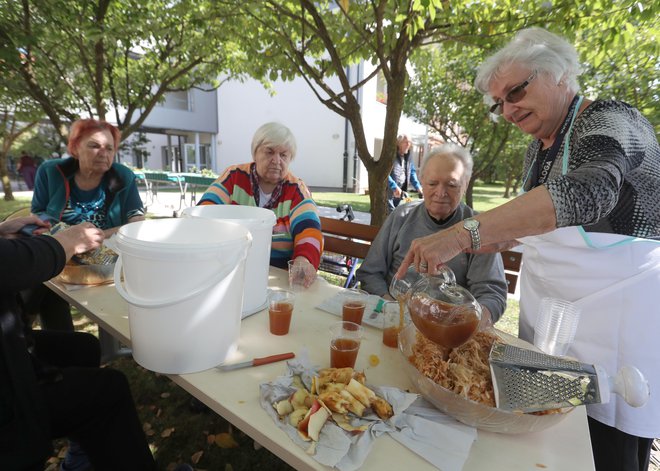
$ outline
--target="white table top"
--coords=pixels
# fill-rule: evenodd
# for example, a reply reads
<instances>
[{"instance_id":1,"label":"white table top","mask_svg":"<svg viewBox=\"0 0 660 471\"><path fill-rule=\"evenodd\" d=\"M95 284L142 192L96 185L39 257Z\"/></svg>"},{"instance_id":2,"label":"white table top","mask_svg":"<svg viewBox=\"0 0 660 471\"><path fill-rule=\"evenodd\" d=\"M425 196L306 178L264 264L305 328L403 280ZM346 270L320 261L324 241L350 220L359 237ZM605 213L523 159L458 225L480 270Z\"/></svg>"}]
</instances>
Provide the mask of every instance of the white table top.
<instances>
[{"instance_id":1,"label":"white table top","mask_svg":"<svg viewBox=\"0 0 660 471\"><path fill-rule=\"evenodd\" d=\"M214 368L199 373L182 375L170 375L171 379L266 448L298 470L323 470L328 468L319 464L294 444L284 432L280 430L259 404L259 385L285 373L286 364L281 362L263 366L223 372ZM479 470L504 471L544 469L589 471L594 469L585 411L584 407L578 407L556 426L541 432L519 435L510 435L479 431L463 471ZM329 367L329 326L339 318L315 307L339 289L319 278L312 287L297 297L290 333L285 336L270 335L268 328L268 314L266 309L242 321L238 355L231 362L290 351L299 352L303 347L308 350L313 364ZM56 283L49 282L48 286L81 310L86 315L126 345L130 345L128 306L112 285L69 290ZM383 345L381 331L365 326L365 338L362 343L355 368L364 370L369 383L411 390L412 386L401 366L405 360L397 350ZM388 436L378 438L362 469L383 471L387 469L436 470L433 466ZM285 270L270 268L269 287L284 286L288 283ZM380 362L376 367L369 366L368 357L372 354L378 355Z\"/></svg>"}]
</instances>

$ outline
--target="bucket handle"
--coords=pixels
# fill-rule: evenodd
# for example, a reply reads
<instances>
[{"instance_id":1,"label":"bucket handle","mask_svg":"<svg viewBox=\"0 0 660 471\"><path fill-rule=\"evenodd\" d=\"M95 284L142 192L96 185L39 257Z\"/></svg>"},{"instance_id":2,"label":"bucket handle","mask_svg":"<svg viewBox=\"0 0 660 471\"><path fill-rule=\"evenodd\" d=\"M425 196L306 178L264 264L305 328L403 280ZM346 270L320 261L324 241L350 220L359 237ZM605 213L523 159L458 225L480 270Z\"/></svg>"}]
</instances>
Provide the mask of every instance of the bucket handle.
<instances>
[{"instance_id":1,"label":"bucket handle","mask_svg":"<svg viewBox=\"0 0 660 471\"><path fill-rule=\"evenodd\" d=\"M121 252L115 264L114 275L115 287L122 298L132 305L143 308L158 308L165 307L183 302L196 296L202 293L223 280L228 275L238 266L238 262L246 258L249 243L242 250L238 252L239 257L236 263L231 263L227 264L228 268L220 272L217 276L213 277L206 283L187 294L182 297L170 298L163 301L159 301L153 302L148 300L137 298L128 293L124 287L121 280L121 273L123 265Z\"/></svg>"}]
</instances>

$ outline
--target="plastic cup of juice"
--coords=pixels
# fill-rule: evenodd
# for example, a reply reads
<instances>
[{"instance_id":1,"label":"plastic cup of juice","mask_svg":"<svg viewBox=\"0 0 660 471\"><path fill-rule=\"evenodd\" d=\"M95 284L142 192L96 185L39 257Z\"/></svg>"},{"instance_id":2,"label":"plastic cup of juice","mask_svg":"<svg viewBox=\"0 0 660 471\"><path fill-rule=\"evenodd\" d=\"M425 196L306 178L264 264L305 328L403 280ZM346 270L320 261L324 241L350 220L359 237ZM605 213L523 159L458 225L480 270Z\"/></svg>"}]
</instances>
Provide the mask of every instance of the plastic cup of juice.
<instances>
[{"instance_id":1,"label":"plastic cup of juice","mask_svg":"<svg viewBox=\"0 0 660 471\"><path fill-rule=\"evenodd\" d=\"M268 295L269 319L270 332L275 335L285 335L289 332L295 301L295 294L287 290L271 290Z\"/></svg>"},{"instance_id":2,"label":"plastic cup of juice","mask_svg":"<svg viewBox=\"0 0 660 471\"><path fill-rule=\"evenodd\" d=\"M330 366L333 368L341 368L350 367L354 369L363 334L363 327L353 322L341 321L332 325L330 329L331 336L330 345Z\"/></svg>"}]
</instances>

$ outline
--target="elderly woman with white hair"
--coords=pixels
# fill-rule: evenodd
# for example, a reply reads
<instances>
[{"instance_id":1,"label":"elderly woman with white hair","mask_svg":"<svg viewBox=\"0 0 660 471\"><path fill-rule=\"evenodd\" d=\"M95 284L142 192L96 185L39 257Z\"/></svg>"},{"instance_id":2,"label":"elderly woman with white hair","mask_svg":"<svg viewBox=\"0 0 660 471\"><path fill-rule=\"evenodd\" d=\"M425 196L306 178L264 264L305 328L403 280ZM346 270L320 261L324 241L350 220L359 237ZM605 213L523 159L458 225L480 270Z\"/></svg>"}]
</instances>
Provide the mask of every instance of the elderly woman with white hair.
<instances>
[{"instance_id":1,"label":"elderly woman with white hair","mask_svg":"<svg viewBox=\"0 0 660 471\"><path fill-rule=\"evenodd\" d=\"M390 299L388 287L414 239L435 233L475 214L473 210L462 201L472 173L473 161L469 152L460 146L445 144L430 151L421 165L421 183L425 196L424 200L400 205L389 215L372 244L366 258L356 273L362 288L371 293ZM497 254L474 254L460 253L446 263L455 273L457 283L468 289L481 305L483 310L482 329L497 321L506 308L507 287L501 257Z\"/></svg>"},{"instance_id":2,"label":"elderly woman with white hair","mask_svg":"<svg viewBox=\"0 0 660 471\"><path fill-rule=\"evenodd\" d=\"M304 286L310 286L316 278L316 272L320 263L323 240L318 210L310 192L303 181L289 172L288 167L295 157L297 148L294 136L286 126L275 122L263 124L255 133L252 140L251 149L253 162L230 166L223 173L206 191L200 200L199 205L214 204L234 204L265 208L273 210L277 218L273 231L270 263L274 266L286 269L288 260L294 260L294 265L304 271Z\"/></svg>"},{"instance_id":3,"label":"elderly woman with white hair","mask_svg":"<svg viewBox=\"0 0 660 471\"><path fill-rule=\"evenodd\" d=\"M513 40L481 65L475 83L490 103L490 112L501 116L534 138L528 149L523 166L524 194L503 205L443 231L414 242L397 275L402 276L407 265L427 266L430 273L462 252L498 251L520 243L524 244L524 262L521 275L520 336L531 342L540 301L545 295L574 302L582 309L577 334L567 354L584 362L602 366L612 376L624 365L638 366L648 380L651 392L660 390L660 355L656 335L660 328L660 205L660 148L652 125L633 106L614 100L589 100L578 93L579 62L576 50L566 40L539 27L520 31ZM652 438L660 436L660 395L652 394L645 406L635 410L615 395L608 404L587 405L593 451L597 470L647 470Z\"/></svg>"}]
</instances>

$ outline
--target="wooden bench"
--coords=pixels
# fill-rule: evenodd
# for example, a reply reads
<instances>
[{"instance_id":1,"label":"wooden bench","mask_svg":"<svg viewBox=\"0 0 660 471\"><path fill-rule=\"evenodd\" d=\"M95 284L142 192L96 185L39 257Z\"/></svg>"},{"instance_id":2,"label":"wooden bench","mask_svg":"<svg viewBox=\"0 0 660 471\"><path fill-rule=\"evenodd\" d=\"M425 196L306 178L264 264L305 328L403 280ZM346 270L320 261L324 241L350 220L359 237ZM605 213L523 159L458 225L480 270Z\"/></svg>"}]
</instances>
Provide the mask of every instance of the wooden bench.
<instances>
[{"instance_id":1,"label":"wooden bench","mask_svg":"<svg viewBox=\"0 0 660 471\"><path fill-rule=\"evenodd\" d=\"M503 262L508 289L508 293L513 294L515 293L522 263L522 258L523 254L521 252L513 251L503 251L501 254Z\"/></svg>"},{"instance_id":2,"label":"wooden bench","mask_svg":"<svg viewBox=\"0 0 660 471\"><path fill-rule=\"evenodd\" d=\"M325 217L320 217L322 230L324 238L324 251L319 269L326 272L346 277L347 279L345 286L353 286L355 282L355 272L358 262L366 257L371 244L380 229L376 226L351 222Z\"/></svg>"}]
</instances>

